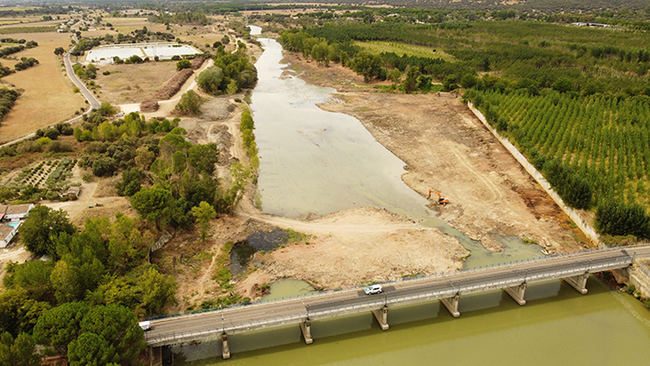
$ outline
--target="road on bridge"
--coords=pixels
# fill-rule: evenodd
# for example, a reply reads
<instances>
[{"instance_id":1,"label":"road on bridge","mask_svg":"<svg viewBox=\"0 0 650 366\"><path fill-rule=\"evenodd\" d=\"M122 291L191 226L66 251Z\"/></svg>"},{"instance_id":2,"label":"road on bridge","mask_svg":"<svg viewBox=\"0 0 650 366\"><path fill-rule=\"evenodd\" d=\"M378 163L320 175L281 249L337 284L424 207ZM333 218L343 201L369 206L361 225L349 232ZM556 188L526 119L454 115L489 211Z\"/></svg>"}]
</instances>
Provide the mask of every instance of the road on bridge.
<instances>
[{"instance_id":1,"label":"road on bridge","mask_svg":"<svg viewBox=\"0 0 650 366\"><path fill-rule=\"evenodd\" d=\"M160 319L151 321L152 329L145 334L148 345L157 346L182 342L216 336L225 331L230 334L286 324L298 323L307 318L314 320L352 312L356 309L379 309L385 305L404 304L481 291L492 288L505 288L510 283L532 282L556 278L563 278L583 273L586 267L596 272L629 265L634 258L650 258L650 244L623 249L617 248L576 253L562 256L548 257L533 261L521 262L483 269L457 272L441 276L429 277L393 283L385 287L386 291L380 295L366 295L358 289L331 292L282 301L262 303L207 312Z\"/></svg>"}]
</instances>

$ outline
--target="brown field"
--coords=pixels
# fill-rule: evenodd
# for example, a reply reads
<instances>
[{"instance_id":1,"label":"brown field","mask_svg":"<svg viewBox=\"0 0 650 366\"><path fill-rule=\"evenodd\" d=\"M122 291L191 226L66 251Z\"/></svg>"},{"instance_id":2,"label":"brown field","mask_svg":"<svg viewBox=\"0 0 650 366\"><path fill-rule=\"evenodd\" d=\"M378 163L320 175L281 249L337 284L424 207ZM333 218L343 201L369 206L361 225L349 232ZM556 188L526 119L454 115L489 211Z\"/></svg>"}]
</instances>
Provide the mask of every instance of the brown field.
<instances>
[{"instance_id":1,"label":"brown field","mask_svg":"<svg viewBox=\"0 0 650 366\"><path fill-rule=\"evenodd\" d=\"M96 83L101 86L98 97L103 101L107 101L113 104L139 103L145 100L152 99L154 94L160 89L162 85L176 73L176 62L172 61L167 61L163 62L151 62L140 64L105 65L99 66L99 71L97 75ZM103 75L103 71L110 71L111 75Z\"/></svg>"},{"instance_id":2,"label":"brown field","mask_svg":"<svg viewBox=\"0 0 650 366\"><path fill-rule=\"evenodd\" d=\"M10 75L1 79L2 83L12 85L25 91L18 99L15 106L0 124L0 142L5 142L28 134L39 128L71 118L75 112L86 105L82 96L73 92L73 86L63 71L62 60L56 57L53 53L54 48L59 47L67 48L69 44L69 35L51 32L45 33L12 34L7 36L15 38L22 38L38 42L40 46L25 50L12 56L16 61L1 60L5 66L13 66L17 61L21 57L34 57L39 61L39 65Z\"/></svg>"}]
</instances>

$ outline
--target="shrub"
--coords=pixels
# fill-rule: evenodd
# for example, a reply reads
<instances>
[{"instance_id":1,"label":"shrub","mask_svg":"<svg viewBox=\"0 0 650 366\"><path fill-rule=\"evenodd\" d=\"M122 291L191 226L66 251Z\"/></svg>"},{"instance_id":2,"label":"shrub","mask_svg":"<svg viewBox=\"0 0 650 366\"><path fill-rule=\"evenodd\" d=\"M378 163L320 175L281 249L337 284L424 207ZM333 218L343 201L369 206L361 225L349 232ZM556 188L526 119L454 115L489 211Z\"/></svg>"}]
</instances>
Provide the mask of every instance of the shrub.
<instances>
[{"instance_id":1,"label":"shrub","mask_svg":"<svg viewBox=\"0 0 650 366\"><path fill-rule=\"evenodd\" d=\"M184 59L179 61L178 61L176 65L178 71L179 70L191 68L192 64L190 60Z\"/></svg>"},{"instance_id":2,"label":"shrub","mask_svg":"<svg viewBox=\"0 0 650 366\"><path fill-rule=\"evenodd\" d=\"M182 95L180 102L177 104L176 108L182 113L186 115L195 115L199 114L200 110L200 106L202 102L202 100L193 90L189 90L189 91Z\"/></svg>"}]
</instances>

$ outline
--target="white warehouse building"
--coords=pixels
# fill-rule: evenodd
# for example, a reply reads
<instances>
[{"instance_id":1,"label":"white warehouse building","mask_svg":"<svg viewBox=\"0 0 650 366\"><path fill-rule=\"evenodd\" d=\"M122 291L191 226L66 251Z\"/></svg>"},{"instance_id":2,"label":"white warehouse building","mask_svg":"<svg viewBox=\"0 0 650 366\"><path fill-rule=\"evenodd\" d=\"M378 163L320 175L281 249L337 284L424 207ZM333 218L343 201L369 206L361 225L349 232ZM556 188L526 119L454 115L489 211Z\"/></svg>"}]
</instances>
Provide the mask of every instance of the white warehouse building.
<instances>
[{"instance_id":1,"label":"white warehouse building","mask_svg":"<svg viewBox=\"0 0 650 366\"><path fill-rule=\"evenodd\" d=\"M113 62L113 58L117 57L124 60L132 56L136 55L143 59L147 57L152 60L157 56L159 60L167 60L171 59L175 56L183 57L201 54L201 52L193 47L188 45L183 45L176 43L163 42L159 43L148 43L126 44L103 45L88 51L86 58L86 62L101 63L105 64Z\"/></svg>"}]
</instances>

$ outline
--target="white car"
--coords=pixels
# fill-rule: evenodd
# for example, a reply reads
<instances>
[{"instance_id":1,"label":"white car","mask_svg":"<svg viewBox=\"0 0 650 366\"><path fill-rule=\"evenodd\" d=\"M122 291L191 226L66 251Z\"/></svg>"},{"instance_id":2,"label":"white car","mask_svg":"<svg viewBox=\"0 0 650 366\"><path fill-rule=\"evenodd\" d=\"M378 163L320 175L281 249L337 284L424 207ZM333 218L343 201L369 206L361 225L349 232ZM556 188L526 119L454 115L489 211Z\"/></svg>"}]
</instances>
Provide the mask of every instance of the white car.
<instances>
[{"instance_id":1,"label":"white car","mask_svg":"<svg viewBox=\"0 0 650 366\"><path fill-rule=\"evenodd\" d=\"M366 287L364 290L365 294L368 295L379 294L383 292L382 287L381 285L371 285L373 286Z\"/></svg>"},{"instance_id":2,"label":"white car","mask_svg":"<svg viewBox=\"0 0 650 366\"><path fill-rule=\"evenodd\" d=\"M139 326L145 331L147 331L151 329L151 322L149 321L141 321L143 322L139 322Z\"/></svg>"}]
</instances>

